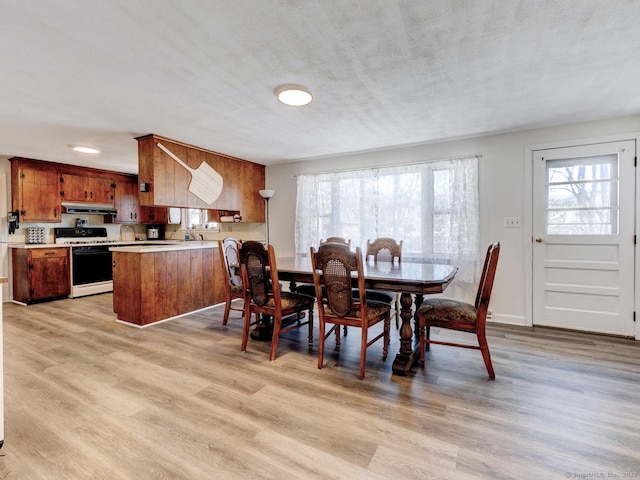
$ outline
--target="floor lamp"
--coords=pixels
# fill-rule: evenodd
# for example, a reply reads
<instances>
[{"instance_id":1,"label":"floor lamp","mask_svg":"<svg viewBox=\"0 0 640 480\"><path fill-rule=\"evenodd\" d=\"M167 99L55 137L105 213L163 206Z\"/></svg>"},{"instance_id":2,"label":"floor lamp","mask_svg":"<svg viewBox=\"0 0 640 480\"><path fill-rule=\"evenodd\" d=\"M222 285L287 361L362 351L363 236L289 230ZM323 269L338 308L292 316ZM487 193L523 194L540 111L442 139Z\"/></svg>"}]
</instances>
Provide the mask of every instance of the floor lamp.
<instances>
[{"instance_id":1,"label":"floor lamp","mask_svg":"<svg viewBox=\"0 0 640 480\"><path fill-rule=\"evenodd\" d=\"M269 245L269 199L274 196L276 190L268 189L259 190L259 194L265 199L266 205L266 244Z\"/></svg>"}]
</instances>

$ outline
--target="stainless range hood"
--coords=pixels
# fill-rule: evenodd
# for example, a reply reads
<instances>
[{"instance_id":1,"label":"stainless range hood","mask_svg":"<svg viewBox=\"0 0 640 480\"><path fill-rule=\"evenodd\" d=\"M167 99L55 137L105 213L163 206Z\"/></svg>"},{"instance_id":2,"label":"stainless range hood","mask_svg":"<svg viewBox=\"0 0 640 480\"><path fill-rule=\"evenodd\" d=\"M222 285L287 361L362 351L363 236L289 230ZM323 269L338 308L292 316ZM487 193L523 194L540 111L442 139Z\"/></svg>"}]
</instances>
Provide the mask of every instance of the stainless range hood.
<instances>
[{"instance_id":1,"label":"stainless range hood","mask_svg":"<svg viewBox=\"0 0 640 480\"><path fill-rule=\"evenodd\" d=\"M74 202L62 202L62 213L70 213L76 214L80 213L102 215L117 215L117 210L110 204L88 203Z\"/></svg>"}]
</instances>

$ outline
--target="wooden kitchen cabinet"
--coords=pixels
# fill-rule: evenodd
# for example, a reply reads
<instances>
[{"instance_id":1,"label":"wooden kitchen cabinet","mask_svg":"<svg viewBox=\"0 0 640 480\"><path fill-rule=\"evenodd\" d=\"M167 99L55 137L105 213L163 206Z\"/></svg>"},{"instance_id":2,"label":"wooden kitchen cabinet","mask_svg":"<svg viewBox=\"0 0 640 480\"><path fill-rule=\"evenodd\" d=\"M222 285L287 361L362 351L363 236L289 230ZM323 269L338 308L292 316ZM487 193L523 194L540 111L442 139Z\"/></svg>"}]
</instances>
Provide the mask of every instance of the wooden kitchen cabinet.
<instances>
[{"instance_id":1,"label":"wooden kitchen cabinet","mask_svg":"<svg viewBox=\"0 0 640 480\"><path fill-rule=\"evenodd\" d=\"M137 325L146 325L205 308L224 302L225 295L224 290L225 286L223 268L217 244L210 242L195 242L193 247L176 246L173 250L167 250L165 245L161 250L151 247L113 247L113 300L114 310L119 320Z\"/></svg>"},{"instance_id":2,"label":"wooden kitchen cabinet","mask_svg":"<svg viewBox=\"0 0 640 480\"><path fill-rule=\"evenodd\" d=\"M79 174L63 173L61 176L61 190L60 194L63 201L74 202L81 202L107 204L113 204L114 200L114 196L113 181L108 177L84 175Z\"/></svg>"},{"instance_id":3,"label":"wooden kitchen cabinet","mask_svg":"<svg viewBox=\"0 0 640 480\"><path fill-rule=\"evenodd\" d=\"M158 207L140 206L140 216L139 223L144 224L169 224L169 209L166 207Z\"/></svg>"},{"instance_id":4,"label":"wooden kitchen cabinet","mask_svg":"<svg viewBox=\"0 0 640 480\"><path fill-rule=\"evenodd\" d=\"M58 172L54 165L22 158L15 157L11 160L11 185L12 211L19 211L20 222L26 223L39 222L48 222L55 223L60 222L61 203L60 196L60 182Z\"/></svg>"},{"instance_id":5,"label":"wooden kitchen cabinet","mask_svg":"<svg viewBox=\"0 0 640 480\"><path fill-rule=\"evenodd\" d=\"M116 177L115 182L114 195L114 206L118 213L112 223L140 223L139 216L138 183L136 177L132 176L122 176Z\"/></svg>"},{"instance_id":6,"label":"wooden kitchen cabinet","mask_svg":"<svg viewBox=\"0 0 640 480\"><path fill-rule=\"evenodd\" d=\"M13 288L13 297L16 301L29 304L38 301L68 296L70 292L70 276L69 247L59 247L57 248L12 248Z\"/></svg>"},{"instance_id":7,"label":"wooden kitchen cabinet","mask_svg":"<svg viewBox=\"0 0 640 480\"><path fill-rule=\"evenodd\" d=\"M265 186L265 166L185 144L152 134L138 138L139 183L148 186L147 191L139 192L140 206L167 206L213 210L238 211L245 222L265 222L264 200L258 193ZM197 169L203 163L209 164L223 179L222 193L213 203L207 204L188 190L192 179L191 174L157 146L158 142L162 143L165 147L193 169Z\"/></svg>"}]
</instances>

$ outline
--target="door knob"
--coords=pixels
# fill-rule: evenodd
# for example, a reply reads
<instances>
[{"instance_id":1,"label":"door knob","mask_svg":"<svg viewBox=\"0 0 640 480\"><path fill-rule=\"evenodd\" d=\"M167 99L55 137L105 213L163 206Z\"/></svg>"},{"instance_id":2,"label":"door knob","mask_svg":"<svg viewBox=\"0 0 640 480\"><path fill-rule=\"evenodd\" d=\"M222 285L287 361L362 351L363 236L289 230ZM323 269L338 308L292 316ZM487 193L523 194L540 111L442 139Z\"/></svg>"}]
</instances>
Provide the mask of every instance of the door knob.
<instances>
[{"instance_id":1,"label":"door knob","mask_svg":"<svg viewBox=\"0 0 640 480\"><path fill-rule=\"evenodd\" d=\"M543 238L541 237L536 237L535 240L537 243L541 243L543 242Z\"/></svg>"}]
</instances>

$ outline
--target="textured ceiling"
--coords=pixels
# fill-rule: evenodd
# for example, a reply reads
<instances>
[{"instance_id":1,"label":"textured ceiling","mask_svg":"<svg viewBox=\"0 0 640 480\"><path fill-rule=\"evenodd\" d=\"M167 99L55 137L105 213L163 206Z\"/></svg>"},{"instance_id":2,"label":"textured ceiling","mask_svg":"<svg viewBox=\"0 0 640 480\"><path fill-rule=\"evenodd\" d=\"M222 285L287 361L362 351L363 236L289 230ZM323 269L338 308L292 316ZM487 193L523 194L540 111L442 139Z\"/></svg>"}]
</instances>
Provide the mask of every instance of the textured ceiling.
<instances>
[{"instance_id":1,"label":"textured ceiling","mask_svg":"<svg viewBox=\"0 0 640 480\"><path fill-rule=\"evenodd\" d=\"M0 0L0 155L15 155L128 172L137 172L137 136L152 133L266 165L350 152L371 150L640 113L640 0L596 0L455 0L179 0ZM304 108L287 107L278 103L272 91L282 83L302 83L314 93L314 101ZM102 149L100 156L74 155L68 144L92 144Z\"/></svg>"}]
</instances>

